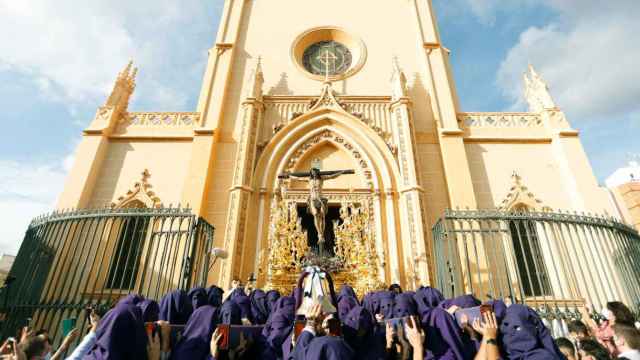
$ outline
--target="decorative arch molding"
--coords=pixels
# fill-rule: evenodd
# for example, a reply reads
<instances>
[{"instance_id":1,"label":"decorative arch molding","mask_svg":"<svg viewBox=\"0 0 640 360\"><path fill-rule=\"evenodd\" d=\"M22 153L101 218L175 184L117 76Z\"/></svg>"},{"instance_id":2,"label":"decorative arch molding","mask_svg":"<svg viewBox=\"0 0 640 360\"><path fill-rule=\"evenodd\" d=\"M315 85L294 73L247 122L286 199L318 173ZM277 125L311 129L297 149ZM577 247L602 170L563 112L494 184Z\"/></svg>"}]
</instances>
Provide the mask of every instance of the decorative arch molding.
<instances>
[{"instance_id":1,"label":"decorative arch molding","mask_svg":"<svg viewBox=\"0 0 640 360\"><path fill-rule=\"evenodd\" d=\"M329 143L344 151L351 156L352 160L358 165L368 188L373 189L374 187L372 179L372 165L370 161L367 157L362 155L361 151L349 141L331 129L328 128L318 132L313 136L309 138L297 148L285 163L285 172L293 172L295 168L301 160L305 158L307 154L312 152L320 146L324 144Z\"/></svg>"},{"instance_id":2,"label":"decorative arch molding","mask_svg":"<svg viewBox=\"0 0 640 360\"><path fill-rule=\"evenodd\" d=\"M125 195L121 196L114 202L112 202L111 207L114 208L161 208L162 204L160 198L151 190L152 186L148 181L151 176L150 172L146 169L142 172L142 176L140 181L134 183L134 187L127 191Z\"/></svg>"},{"instance_id":3,"label":"decorative arch molding","mask_svg":"<svg viewBox=\"0 0 640 360\"><path fill-rule=\"evenodd\" d=\"M521 176L515 171L511 174L512 181L512 185L509 192L499 206L499 210L508 211L520 211L524 210L533 211L551 211L551 208L544 206L542 201L535 196L523 182Z\"/></svg>"},{"instance_id":4,"label":"decorative arch molding","mask_svg":"<svg viewBox=\"0 0 640 360\"><path fill-rule=\"evenodd\" d=\"M356 163L360 164L364 161L371 173L373 187L378 190L396 188L399 175L399 169L394 157L389 148L381 137L356 117L348 113L334 103L326 107L321 107L301 115L277 132L264 149L257 163L256 172L259 176L254 177L254 186L263 189L273 188L277 182L277 174L289 168L290 159L294 157L294 153L310 140L328 130L334 135L327 136L337 146L343 149L353 156Z\"/></svg>"}]
</instances>

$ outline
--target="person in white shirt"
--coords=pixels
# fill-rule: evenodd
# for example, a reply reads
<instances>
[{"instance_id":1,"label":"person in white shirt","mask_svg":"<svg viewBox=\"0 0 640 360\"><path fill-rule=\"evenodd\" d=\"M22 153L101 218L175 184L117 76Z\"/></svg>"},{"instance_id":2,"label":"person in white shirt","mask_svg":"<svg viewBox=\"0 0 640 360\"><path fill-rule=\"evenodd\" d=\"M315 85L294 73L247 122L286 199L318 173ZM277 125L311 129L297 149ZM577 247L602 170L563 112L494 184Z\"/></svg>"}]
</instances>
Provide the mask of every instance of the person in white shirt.
<instances>
[{"instance_id":1,"label":"person in white shirt","mask_svg":"<svg viewBox=\"0 0 640 360\"><path fill-rule=\"evenodd\" d=\"M620 352L618 359L636 360L640 360L640 330L632 326L621 324L617 324L613 326L613 328L615 334L613 339L617 348L618 348Z\"/></svg>"}]
</instances>

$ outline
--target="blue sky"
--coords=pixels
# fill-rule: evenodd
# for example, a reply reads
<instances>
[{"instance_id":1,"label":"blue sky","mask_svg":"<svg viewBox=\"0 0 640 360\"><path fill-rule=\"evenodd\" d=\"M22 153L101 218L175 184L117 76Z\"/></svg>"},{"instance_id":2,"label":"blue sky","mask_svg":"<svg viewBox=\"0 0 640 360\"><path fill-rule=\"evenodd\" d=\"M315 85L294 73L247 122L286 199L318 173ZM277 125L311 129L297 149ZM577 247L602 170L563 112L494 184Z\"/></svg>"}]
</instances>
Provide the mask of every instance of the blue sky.
<instances>
[{"instance_id":1,"label":"blue sky","mask_svg":"<svg viewBox=\"0 0 640 360\"><path fill-rule=\"evenodd\" d=\"M118 72L132 57L141 70L131 108L135 110L191 111L195 108L208 50L214 42L223 0L95 0L84 2L69 0L22 0L0 2L0 34L11 34L0 42L0 105L4 130L0 134L0 211L3 215L0 230L0 252L15 253L30 219L52 208L61 189L81 133L107 95ZM635 63L640 59L639 24L633 15L640 13L640 2L636 0L597 1L593 0L433 0L444 45L452 51L454 75L463 111L494 111L525 110L521 97L521 75L530 61L549 83L557 104L566 112L572 125L581 131L581 138L598 179L602 181L617 168L626 164L628 153L639 153L640 113L640 71Z\"/></svg>"}]
</instances>

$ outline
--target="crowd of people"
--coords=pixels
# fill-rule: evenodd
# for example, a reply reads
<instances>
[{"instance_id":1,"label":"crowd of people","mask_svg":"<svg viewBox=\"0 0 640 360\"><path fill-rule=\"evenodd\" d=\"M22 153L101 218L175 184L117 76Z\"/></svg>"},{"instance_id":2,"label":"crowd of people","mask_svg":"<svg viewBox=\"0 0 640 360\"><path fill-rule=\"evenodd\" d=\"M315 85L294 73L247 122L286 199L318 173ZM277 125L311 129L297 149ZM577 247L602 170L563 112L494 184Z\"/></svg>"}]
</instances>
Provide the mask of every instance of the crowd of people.
<instances>
[{"instance_id":1,"label":"crowd of people","mask_svg":"<svg viewBox=\"0 0 640 360\"><path fill-rule=\"evenodd\" d=\"M296 288L290 296L274 290L245 289L235 281L227 292L216 286L169 292L158 302L135 295L127 295L101 318L93 311L90 316L90 329L75 348L70 347L79 335L76 329L65 337L59 349L54 350L47 332L24 329L17 339L9 338L0 349L3 358L17 360L56 359L190 360L249 359L285 360L392 359L515 359L519 360L566 359L600 360L619 358L631 360L640 360L640 334L631 311L619 302L608 303L600 324L590 319L569 323L569 337L554 339L535 310L520 304L507 305L503 301L493 300L483 304L471 294L447 300L436 288L422 287L415 291L403 291L397 284L384 291L371 292L359 299L351 286L344 285L338 293L326 300L335 311L326 311L327 306L319 299L303 307L304 289ZM472 319L465 310L480 307L480 315Z\"/></svg>"}]
</instances>

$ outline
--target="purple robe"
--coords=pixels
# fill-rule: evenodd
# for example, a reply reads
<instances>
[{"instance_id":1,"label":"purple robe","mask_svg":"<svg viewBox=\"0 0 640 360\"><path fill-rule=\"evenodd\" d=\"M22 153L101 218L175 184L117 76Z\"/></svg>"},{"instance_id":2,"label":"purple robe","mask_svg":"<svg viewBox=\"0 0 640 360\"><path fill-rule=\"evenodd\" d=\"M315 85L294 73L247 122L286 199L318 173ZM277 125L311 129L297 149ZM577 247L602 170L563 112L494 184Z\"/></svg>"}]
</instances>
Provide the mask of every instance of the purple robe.
<instances>
[{"instance_id":1,"label":"purple robe","mask_svg":"<svg viewBox=\"0 0 640 360\"><path fill-rule=\"evenodd\" d=\"M548 359L564 359L550 334L550 331L545 327L540 318L535 311L524 305L518 304L514 304L507 309L506 314L500 326L499 339L502 345L501 349L506 357L510 359L521 360Z\"/></svg>"},{"instance_id":2,"label":"purple robe","mask_svg":"<svg viewBox=\"0 0 640 360\"><path fill-rule=\"evenodd\" d=\"M468 293L468 295L464 295L451 299L443 301L440 305L444 310L448 309L453 306L457 306L460 308L468 308L475 307L481 305L481 301L474 296Z\"/></svg>"},{"instance_id":3,"label":"purple robe","mask_svg":"<svg viewBox=\"0 0 640 360\"><path fill-rule=\"evenodd\" d=\"M143 300L135 305L141 309L142 313L143 322L147 323L148 322L154 322L158 321L160 309L158 303L153 300Z\"/></svg>"},{"instance_id":4,"label":"purple robe","mask_svg":"<svg viewBox=\"0 0 640 360\"><path fill-rule=\"evenodd\" d=\"M385 335L376 324L368 310L361 306L355 306L343 319L343 332L345 340L355 352L358 358L369 359L384 359L386 355L385 348Z\"/></svg>"},{"instance_id":5,"label":"purple robe","mask_svg":"<svg viewBox=\"0 0 640 360\"><path fill-rule=\"evenodd\" d=\"M385 319L389 319L393 318L393 314L394 300L396 293L389 291L382 291L378 293L377 298L379 301L379 313L383 315Z\"/></svg>"},{"instance_id":6,"label":"purple robe","mask_svg":"<svg viewBox=\"0 0 640 360\"><path fill-rule=\"evenodd\" d=\"M130 294L119 300L117 304L135 305L145 300L141 295L136 294Z\"/></svg>"},{"instance_id":7,"label":"purple robe","mask_svg":"<svg viewBox=\"0 0 640 360\"><path fill-rule=\"evenodd\" d=\"M269 315L269 311L267 298L265 292L259 289L251 292L250 296L249 296L251 308L251 312L253 320L252 323L255 325L261 325L265 324L267 320Z\"/></svg>"},{"instance_id":8,"label":"purple robe","mask_svg":"<svg viewBox=\"0 0 640 360\"><path fill-rule=\"evenodd\" d=\"M160 302L160 308L159 319L166 321L174 325L185 325L193 311L192 304L186 292L182 290L176 290L165 295Z\"/></svg>"},{"instance_id":9,"label":"purple robe","mask_svg":"<svg viewBox=\"0 0 640 360\"><path fill-rule=\"evenodd\" d=\"M96 342L82 359L87 360L105 360L109 359L130 360L147 359L147 354L146 348L147 342L147 336L142 318L142 310L138 307L130 303L119 303L102 318L96 332Z\"/></svg>"},{"instance_id":10,"label":"purple robe","mask_svg":"<svg viewBox=\"0 0 640 360\"><path fill-rule=\"evenodd\" d=\"M358 306L357 300L355 298L348 296L346 296L339 299L337 308L338 310L338 314L340 319L344 319L347 315L354 307Z\"/></svg>"},{"instance_id":11,"label":"purple robe","mask_svg":"<svg viewBox=\"0 0 640 360\"><path fill-rule=\"evenodd\" d=\"M275 311L271 314L264 327L262 334L265 340L267 348L279 358L283 357L282 350L283 344L292 331L295 318L295 301L293 297L287 296L279 298L274 307Z\"/></svg>"},{"instance_id":12,"label":"purple robe","mask_svg":"<svg viewBox=\"0 0 640 360\"><path fill-rule=\"evenodd\" d=\"M207 289L207 292L208 304L215 307L220 307L222 303L222 299L224 294L224 290L217 286L213 285Z\"/></svg>"},{"instance_id":13,"label":"purple robe","mask_svg":"<svg viewBox=\"0 0 640 360\"><path fill-rule=\"evenodd\" d=\"M315 337L310 333L306 331L303 331L295 346L293 354L293 359L298 360L348 360L355 359L356 355L352 348L340 337L324 336Z\"/></svg>"},{"instance_id":14,"label":"purple robe","mask_svg":"<svg viewBox=\"0 0 640 360\"><path fill-rule=\"evenodd\" d=\"M235 288L226 300L225 303L231 301L237 304L240 310L241 314L240 313L241 319L246 319L253 323L254 321L252 312L251 307L251 301L249 297L245 293L243 288Z\"/></svg>"},{"instance_id":15,"label":"purple robe","mask_svg":"<svg viewBox=\"0 0 640 360\"><path fill-rule=\"evenodd\" d=\"M435 359L452 360L456 359L467 360L473 359L476 351L475 346L469 337L458 325L454 317L442 308L436 307L430 311L422 321L426 336L425 353L425 359Z\"/></svg>"},{"instance_id":16,"label":"purple robe","mask_svg":"<svg viewBox=\"0 0 640 360\"><path fill-rule=\"evenodd\" d=\"M280 293L276 290L271 290L266 293L267 297L267 301L269 312L270 315L275 309L275 304L280 297L281 297Z\"/></svg>"},{"instance_id":17,"label":"purple robe","mask_svg":"<svg viewBox=\"0 0 640 360\"><path fill-rule=\"evenodd\" d=\"M395 296L394 300L393 317L395 318L399 318L411 316L418 315L417 305L416 304L412 294L404 292Z\"/></svg>"},{"instance_id":18,"label":"purple robe","mask_svg":"<svg viewBox=\"0 0 640 360\"><path fill-rule=\"evenodd\" d=\"M370 292L363 297L362 306L366 308L372 315L374 319L376 314L380 313L379 300L378 296L378 292Z\"/></svg>"},{"instance_id":19,"label":"purple robe","mask_svg":"<svg viewBox=\"0 0 640 360\"><path fill-rule=\"evenodd\" d=\"M418 311L421 317L425 317L430 310L436 307L443 301L444 301L444 297L440 291L434 288L430 287L420 287L414 296L418 309Z\"/></svg>"},{"instance_id":20,"label":"purple robe","mask_svg":"<svg viewBox=\"0 0 640 360\"><path fill-rule=\"evenodd\" d=\"M500 324L506 315L507 309L507 307L503 300L492 300L487 302L488 305L492 305L493 307L494 312L499 325Z\"/></svg>"},{"instance_id":21,"label":"purple robe","mask_svg":"<svg viewBox=\"0 0 640 360\"><path fill-rule=\"evenodd\" d=\"M223 324L234 325L242 325L241 309L235 301L226 301L221 307L219 311L219 323Z\"/></svg>"},{"instance_id":22,"label":"purple robe","mask_svg":"<svg viewBox=\"0 0 640 360\"><path fill-rule=\"evenodd\" d=\"M341 288L339 295L337 297L337 302L339 303L341 299L345 298L346 297L351 297L356 300L356 303L358 303L358 299L357 295L352 287L346 284L344 284Z\"/></svg>"},{"instance_id":23,"label":"purple robe","mask_svg":"<svg viewBox=\"0 0 640 360\"><path fill-rule=\"evenodd\" d=\"M192 289L188 292L188 296L191 300L193 309L195 310L202 306L208 305L209 302L207 293L206 289L205 289L201 287L197 287Z\"/></svg>"},{"instance_id":24,"label":"purple robe","mask_svg":"<svg viewBox=\"0 0 640 360\"><path fill-rule=\"evenodd\" d=\"M217 320L218 316L217 309L209 305L204 305L195 310L189 319L183 332L181 339L172 351L171 356L171 360L203 360L209 358L210 352L210 345L211 337L217 325Z\"/></svg>"}]
</instances>

